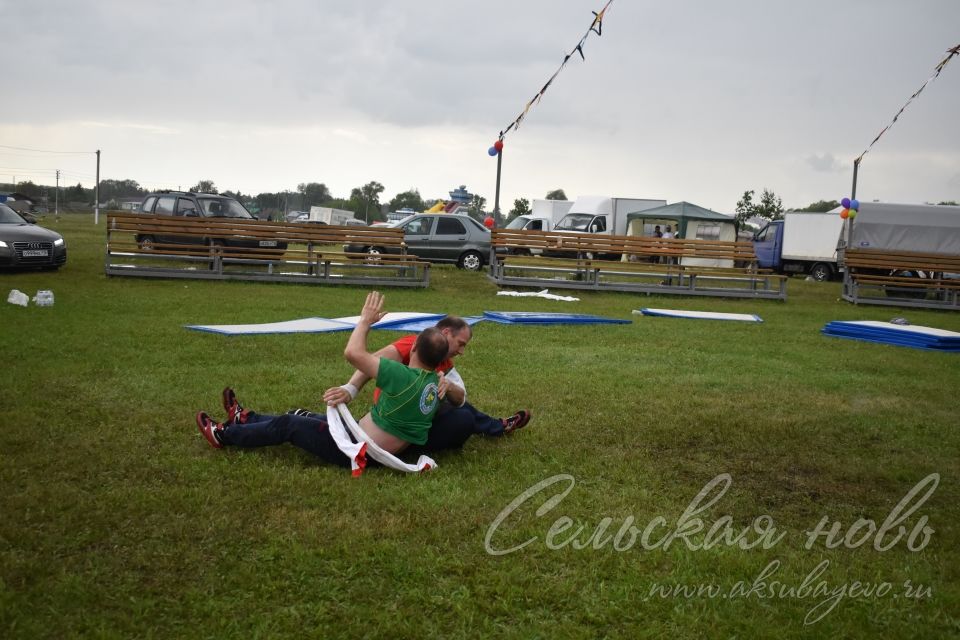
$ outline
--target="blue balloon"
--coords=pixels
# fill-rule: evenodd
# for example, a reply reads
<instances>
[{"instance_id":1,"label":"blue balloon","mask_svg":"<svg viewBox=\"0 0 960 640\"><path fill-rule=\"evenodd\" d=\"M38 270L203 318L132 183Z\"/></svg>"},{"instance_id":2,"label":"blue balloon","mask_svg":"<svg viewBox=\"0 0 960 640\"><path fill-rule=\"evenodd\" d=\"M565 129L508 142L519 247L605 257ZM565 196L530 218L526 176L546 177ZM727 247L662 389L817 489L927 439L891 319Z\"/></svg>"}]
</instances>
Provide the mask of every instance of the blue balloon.
<instances>
[{"instance_id":1,"label":"blue balloon","mask_svg":"<svg viewBox=\"0 0 960 640\"><path fill-rule=\"evenodd\" d=\"M845 197L841 200L841 204L844 209L850 208L850 199Z\"/></svg>"},{"instance_id":2,"label":"blue balloon","mask_svg":"<svg viewBox=\"0 0 960 640\"><path fill-rule=\"evenodd\" d=\"M859 208L859 201L853 198L850 202L849 208L853 209L854 210L858 210Z\"/></svg>"},{"instance_id":3,"label":"blue balloon","mask_svg":"<svg viewBox=\"0 0 960 640\"><path fill-rule=\"evenodd\" d=\"M492 146L488 149L488 154L491 156L496 156L498 152L496 148Z\"/></svg>"}]
</instances>

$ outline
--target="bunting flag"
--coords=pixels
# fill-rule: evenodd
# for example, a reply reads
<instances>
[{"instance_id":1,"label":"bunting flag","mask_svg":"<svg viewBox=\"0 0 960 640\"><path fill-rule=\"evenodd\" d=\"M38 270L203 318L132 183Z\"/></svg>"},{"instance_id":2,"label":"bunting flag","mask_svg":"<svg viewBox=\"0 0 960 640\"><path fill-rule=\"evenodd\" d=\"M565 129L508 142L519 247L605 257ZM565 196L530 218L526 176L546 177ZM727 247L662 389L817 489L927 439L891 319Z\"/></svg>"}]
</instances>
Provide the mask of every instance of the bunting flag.
<instances>
[{"instance_id":1,"label":"bunting flag","mask_svg":"<svg viewBox=\"0 0 960 640\"><path fill-rule=\"evenodd\" d=\"M872 147L897 121L900 116L911 102L918 97L927 85L931 81L938 77L945 66L952 58L960 53L960 43L956 46L946 51L947 55L935 68L934 72L907 101L896 114L888 125L884 127L868 146L855 161L857 165L863 157Z\"/></svg>"},{"instance_id":2,"label":"bunting flag","mask_svg":"<svg viewBox=\"0 0 960 640\"><path fill-rule=\"evenodd\" d=\"M533 105L537 104L555 79L563 69L574 54L579 54L581 60L585 61L583 46L590 33L595 33L599 38L602 34L602 22L613 0L608 0L602 9L598 12L592 12L594 16L589 27L577 44L564 58L560 66L537 93L527 102L522 112L512 123L499 133L499 138L501 142L507 133L518 128L520 124Z\"/></svg>"}]
</instances>

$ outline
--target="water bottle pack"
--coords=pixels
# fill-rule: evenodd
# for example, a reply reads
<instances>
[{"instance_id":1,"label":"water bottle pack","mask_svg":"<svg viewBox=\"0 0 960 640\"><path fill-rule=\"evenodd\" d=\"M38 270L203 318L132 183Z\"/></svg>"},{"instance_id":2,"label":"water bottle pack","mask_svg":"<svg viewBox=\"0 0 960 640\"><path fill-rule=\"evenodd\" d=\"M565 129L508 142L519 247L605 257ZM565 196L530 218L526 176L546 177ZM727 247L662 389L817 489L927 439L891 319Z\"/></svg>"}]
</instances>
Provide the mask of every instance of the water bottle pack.
<instances>
[{"instance_id":1,"label":"water bottle pack","mask_svg":"<svg viewBox=\"0 0 960 640\"><path fill-rule=\"evenodd\" d=\"M54 306L54 296L52 291L48 290L38 290L37 294L33 299L37 306Z\"/></svg>"}]
</instances>

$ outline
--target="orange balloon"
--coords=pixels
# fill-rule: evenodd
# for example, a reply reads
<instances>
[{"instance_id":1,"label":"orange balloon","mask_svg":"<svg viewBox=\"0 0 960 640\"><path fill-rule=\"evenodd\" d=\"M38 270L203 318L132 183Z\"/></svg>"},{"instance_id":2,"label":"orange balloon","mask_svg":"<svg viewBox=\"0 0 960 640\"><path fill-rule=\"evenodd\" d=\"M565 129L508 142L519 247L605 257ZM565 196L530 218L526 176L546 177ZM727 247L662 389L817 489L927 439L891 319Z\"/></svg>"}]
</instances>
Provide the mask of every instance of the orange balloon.
<instances>
[{"instance_id":1,"label":"orange balloon","mask_svg":"<svg viewBox=\"0 0 960 640\"><path fill-rule=\"evenodd\" d=\"M844 208L840 213L840 217L843 219L847 219L849 215L849 209Z\"/></svg>"}]
</instances>

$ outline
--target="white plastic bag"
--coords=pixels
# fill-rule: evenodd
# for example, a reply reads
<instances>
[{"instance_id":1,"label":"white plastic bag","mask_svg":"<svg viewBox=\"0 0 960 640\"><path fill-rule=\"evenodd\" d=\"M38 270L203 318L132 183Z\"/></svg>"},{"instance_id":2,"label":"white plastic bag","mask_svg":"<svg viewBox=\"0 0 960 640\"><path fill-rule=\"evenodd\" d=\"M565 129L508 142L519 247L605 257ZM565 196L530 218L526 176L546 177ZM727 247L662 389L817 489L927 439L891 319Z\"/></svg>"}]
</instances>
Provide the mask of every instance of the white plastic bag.
<instances>
[{"instance_id":1,"label":"white plastic bag","mask_svg":"<svg viewBox=\"0 0 960 640\"><path fill-rule=\"evenodd\" d=\"M19 305L20 306L27 307L29 303L29 297L24 293L16 289L12 289L8 296L7 302L13 304Z\"/></svg>"}]
</instances>

